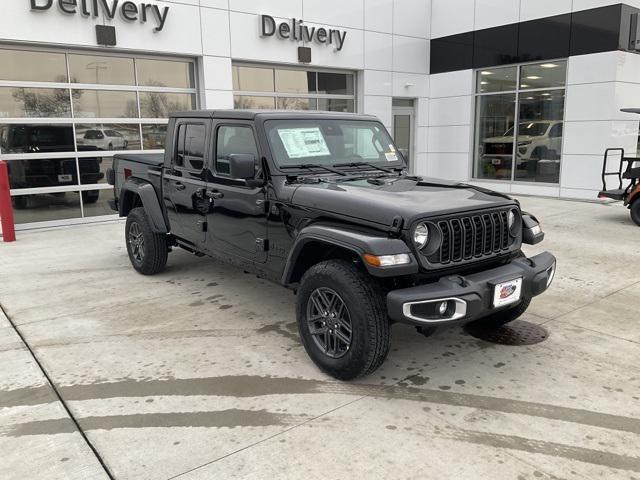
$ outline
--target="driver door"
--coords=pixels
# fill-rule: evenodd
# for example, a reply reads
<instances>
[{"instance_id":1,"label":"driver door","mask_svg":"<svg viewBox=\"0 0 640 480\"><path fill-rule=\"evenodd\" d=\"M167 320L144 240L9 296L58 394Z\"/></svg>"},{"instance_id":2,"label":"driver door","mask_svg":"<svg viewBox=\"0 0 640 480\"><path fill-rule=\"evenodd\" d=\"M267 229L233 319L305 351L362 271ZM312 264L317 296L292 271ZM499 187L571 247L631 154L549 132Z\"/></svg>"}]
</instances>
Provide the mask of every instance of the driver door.
<instances>
[{"instance_id":1,"label":"driver door","mask_svg":"<svg viewBox=\"0 0 640 480\"><path fill-rule=\"evenodd\" d=\"M252 187L247 185L245 180L233 178L230 173L229 160L234 155L251 155L255 158L257 174L260 155L253 126L248 123L225 121L215 126L214 163L214 172L207 186L207 196L213 199L208 219L207 247L224 254L230 254L252 262L261 263L266 261L268 245L267 238L267 206L265 189L261 187Z\"/></svg>"}]
</instances>

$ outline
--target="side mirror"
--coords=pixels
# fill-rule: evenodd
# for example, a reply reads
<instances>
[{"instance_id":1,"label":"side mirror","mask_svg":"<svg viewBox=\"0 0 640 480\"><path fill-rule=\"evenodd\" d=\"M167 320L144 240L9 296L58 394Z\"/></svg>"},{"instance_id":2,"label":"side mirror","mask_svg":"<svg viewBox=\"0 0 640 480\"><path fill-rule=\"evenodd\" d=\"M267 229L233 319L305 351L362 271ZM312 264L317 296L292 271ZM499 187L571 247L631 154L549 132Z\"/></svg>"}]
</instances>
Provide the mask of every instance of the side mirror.
<instances>
[{"instance_id":1,"label":"side mirror","mask_svg":"<svg viewBox=\"0 0 640 480\"><path fill-rule=\"evenodd\" d=\"M232 178L246 180L254 179L255 175L256 157L251 154L231 154L229 157L229 173Z\"/></svg>"}]
</instances>

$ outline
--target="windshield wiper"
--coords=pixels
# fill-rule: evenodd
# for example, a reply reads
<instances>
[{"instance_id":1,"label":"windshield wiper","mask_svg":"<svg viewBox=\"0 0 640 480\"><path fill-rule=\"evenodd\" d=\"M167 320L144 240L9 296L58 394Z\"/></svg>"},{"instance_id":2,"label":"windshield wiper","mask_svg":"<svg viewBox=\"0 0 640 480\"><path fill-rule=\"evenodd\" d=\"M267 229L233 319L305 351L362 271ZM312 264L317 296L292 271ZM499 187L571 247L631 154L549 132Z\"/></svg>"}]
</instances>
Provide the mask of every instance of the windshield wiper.
<instances>
[{"instance_id":1,"label":"windshield wiper","mask_svg":"<svg viewBox=\"0 0 640 480\"><path fill-rule=\"evenodd\" d=\"M365 166L381 171L388 173L395 173L395 172L389 169L379 166L376 165L372 163L364 162L350 162L348 163L334 164L335 167L361 167Z\"/></svg>"},{"instance_id":2,"label":"windshield wiper","mask_svg":"<svg viewBox=\"0 0 640 480\"><path fill-rule=\"evenodd\" d=\"M297 164L295 165L288 165L280 166L281 169L295 169L293 168L302 169L311 169L316 168L338 174L342 176L348 176L345 172L338 170L334 168L322 165L314 164Z\"/></svg>"}]
</instances>

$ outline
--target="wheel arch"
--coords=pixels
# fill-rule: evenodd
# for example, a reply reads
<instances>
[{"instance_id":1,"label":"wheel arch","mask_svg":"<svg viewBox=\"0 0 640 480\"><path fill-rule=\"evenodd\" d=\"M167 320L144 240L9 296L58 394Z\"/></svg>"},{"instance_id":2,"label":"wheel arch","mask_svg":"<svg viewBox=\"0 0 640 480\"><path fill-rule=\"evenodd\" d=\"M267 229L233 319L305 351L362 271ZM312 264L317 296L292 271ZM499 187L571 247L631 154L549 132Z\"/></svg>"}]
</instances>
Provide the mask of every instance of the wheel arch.
<instances>
[{"instance_id":1,"label":"wheel arch","mask_svg":"<svg viewBox=\"0 0 640 480\"><path fill-rule=\"evenodd\" d=\"M379 235L367 234L333 226L323 225L312 225L303 230L298 236L289 254L281 281L285 285L297 284L308 269L319 262L330 259L344 259L356 262L363 266L368 273L377 277L385 277L411 274L418 272L418 264L406 244L400 239ZM410 265L377 268L363 262L361 256L365 253L376 255L388 255L406 253L410 255L412 260Z\"/></svg>"},{"instance_id":2,"label":"wheel arch","mask_svg":"<svg viewBox=\"0 0 640 480\"><path fill-rule=\"evenodd\" d=\"M128 179L123 185L120 192L119 201L119 216L126 217L133 208L143 207L149 218L153 231L159 233L168 233L168 226L163 214L159 199L153 186L148 182L134 177Z\"/></svg>"}]
</instances>

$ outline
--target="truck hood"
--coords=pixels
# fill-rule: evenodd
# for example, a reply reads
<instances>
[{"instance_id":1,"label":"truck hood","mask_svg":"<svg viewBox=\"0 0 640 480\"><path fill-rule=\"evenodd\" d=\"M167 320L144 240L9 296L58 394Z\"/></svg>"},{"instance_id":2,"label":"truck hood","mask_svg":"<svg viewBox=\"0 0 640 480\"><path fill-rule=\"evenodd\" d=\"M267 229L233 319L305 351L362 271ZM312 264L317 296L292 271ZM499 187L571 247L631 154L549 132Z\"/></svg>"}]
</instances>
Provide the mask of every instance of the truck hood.
<instances>
[{"instance_id":1,"label":"truck hood","mask_svg":"<svg viewBox=\"0 0 640 480\"><path fill-rule=\"evenodd\" d=\"M329 181L312 184L301 184L293 195L292 202L297 205L311 209L390 226L397 215L403 218L406 226L419 219L446 214L516 204L513 200L504 195L478 187L436 179L403 177L396 179L382 179L385 183L381 185L372 184L365 179L338 181Z\"/></svg>"}]
</instances>

